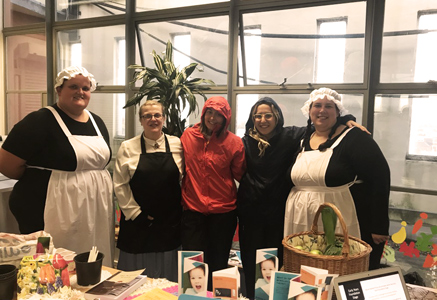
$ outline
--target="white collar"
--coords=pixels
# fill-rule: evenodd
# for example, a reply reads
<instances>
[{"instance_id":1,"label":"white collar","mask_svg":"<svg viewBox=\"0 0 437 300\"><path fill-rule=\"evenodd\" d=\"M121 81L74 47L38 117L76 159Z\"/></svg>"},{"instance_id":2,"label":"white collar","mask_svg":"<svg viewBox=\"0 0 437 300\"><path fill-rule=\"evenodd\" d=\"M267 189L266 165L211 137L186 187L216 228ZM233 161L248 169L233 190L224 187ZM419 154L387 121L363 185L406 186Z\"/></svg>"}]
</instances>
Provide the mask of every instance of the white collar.
<instances>
[{"instance_id":1,"label":"white collar","mask_svg":"<svg viewBox=\"0 0 437 300\"><path fill-rule=\"evenodd\" d=\"M165 140L165 136L164 133L161 132L161 136L156 140L148 139L148 138L144 136L144 132L143 135L143 136L145 140L145 144L155 149L159 149L161 145L164 141Z\"/></svg>"}]
</instances>

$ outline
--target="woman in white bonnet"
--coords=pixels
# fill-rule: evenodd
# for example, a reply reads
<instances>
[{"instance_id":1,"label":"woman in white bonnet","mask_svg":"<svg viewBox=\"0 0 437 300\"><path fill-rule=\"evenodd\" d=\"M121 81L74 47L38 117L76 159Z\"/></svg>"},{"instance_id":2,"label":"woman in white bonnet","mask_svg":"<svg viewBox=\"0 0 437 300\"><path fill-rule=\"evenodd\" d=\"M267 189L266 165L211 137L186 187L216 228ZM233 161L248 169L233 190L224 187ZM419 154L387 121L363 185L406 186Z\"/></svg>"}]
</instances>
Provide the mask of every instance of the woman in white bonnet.
<instances>
[{"instance_id":1,"label":"woman in white bonnet","mask_svg":"<svg viewBox=\"0 0 437 300\"><path fill-rule=\"evenodd\" d=\"M59 102L31 113L15 125L0 150L0 172L9 177L18 180L10 196L10 208L18 222L21 234L44 230L52 235L55 248L65 248L79 253L89 251L93 245L105 255L104 264L112 268L114 241L114 220L112 190L112 181L109 173L105 168L111 158L111 150L109 144L109 134L103 120L86 109L89 103L92 91L96 90L96 80L84 67L68 67L59 73L56 79L55 88Z\"/></svg>"},{"instance_id":2,"label":"woman in white bonnet","mask_svg":"<svg viewBox=\"0 0 437 300\"><path fill-rule=\"evenodd\" d=\"M373 250L370 257L370 270L380 267L380 260L385 243L388 239L389 231L388 204L390 189L390 172L389 167L380 149L372 137L357 128L348 128L338 122L338 118L346 112L341 102L341 98L337 92L328 88L321 88L312 92L309 99L302 108L303 113L308 117L308 127L302 142L301 150L291 171L291 176L294 186L289 195L286 206L284 234L288 235L309 230L318 207L325 202L330 202L337 206L341 212L349 231L349 235L361 238L372 246ZM318 221L319 230L323 231L322 221ZM337 222L337 232L341 233L339 222ZM310 130L313 125L315 130Z\"/></svg>"}]
</instances>

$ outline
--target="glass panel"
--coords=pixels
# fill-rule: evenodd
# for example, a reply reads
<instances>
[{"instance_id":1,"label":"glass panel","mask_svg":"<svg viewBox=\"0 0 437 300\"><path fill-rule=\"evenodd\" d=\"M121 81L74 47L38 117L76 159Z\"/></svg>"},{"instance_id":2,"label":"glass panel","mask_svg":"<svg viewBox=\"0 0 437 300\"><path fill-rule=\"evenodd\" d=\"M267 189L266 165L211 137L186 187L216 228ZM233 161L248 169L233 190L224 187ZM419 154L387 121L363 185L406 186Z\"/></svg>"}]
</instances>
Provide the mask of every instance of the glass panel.
<instances>
[{"instance_id":1,"label":"glass panel","mask_svg":"<svg viewBox=\"0 0 437 300\"><path fill-rule=\"evenodd\" d=\"M244 14L243 19L245 38L245 55L248 84L281 84L286 80L286 84L319 83L363 83L364 59L364 39L366 2L352 3L264 12ZM243 75L241 67L239 74Z\"/></svg>"},{"instance_id":2,"label":"glass panel","mask_svg":"<svg viewBox=\"0 0 437 300\"><path fill-rule=\"evenodd\" d=\"M195 62L199 63L198 69L194 71L191 77L196 78L203 78L212 80L217 84L226 84L227 74L228 44L228 16L215 17L166 22L143 24L139 25L142 49L146 67L156 68L150 53L154 50L160 55L165 50L167 41L171 41L174 46L175 63L180 63L179 68L184 67L184 64ZM189 60L182 60L181 57L189 58ZM142 64L139 60L136 64Z\"/></svg>"},{"instance_id":3,"label":"glass panel","mask_svg":"<svg viewBox=\"0 0 437 300\"><path fill-rule=\"evenodd\" d=\"M94 93L91 94L91 99L87 108L89 110L97 115L102 118L108 130L111 142L112 155L114 158L116 154L121 143L124 138L120 141L120 138L116 134L117 121L116 114L116 103L117 99L120 94Z\"/></svg>"},{"instance_id":4,"label":"glass panel","mask_svg":"<svg viewBox=\"0 0 437 300\"><path fill-rule=\"evenodd\" d=\"M136 11L150 11L164 9L180 7L184 7L196 5L216 3L223 2L229 2L229 0L186 0L182 1L178 0L136 0Z\"/></svg>"},{"instance_id":5,"label":"glass panel","mask_svg":"<svg viewBox=\"0 0 437 300\"><path fill-rule=\"evenodd\" d=\"M29 113L40 108L43 102L42 94L46 92L47 82L46 48L45 35L31 34L33 35L27 35L11 36L6 38L6 70L7 106L7 131L11 130L13 125L19 121ZM23 91L29 91L24 94Z\"/></svg>"},{"instance_id":6,"label":"glass panel","mask_svg":"<svg viewBox=\"0 0 437 300\"><path fill-rule=\"evenodd\" d=\"M7 133L11 130L13 126L25 117L29 113L37 110L46 105L46 95L33 93L12 93L7 95Z\"/></svg>"},{"instance_id":7,"label":"glass panel","mask_svg":"<svg viewBox=\"0 0 437 300\"><path fill-rule=\"evenodd\" d=\"M116 15L120 14L124 14L126 9L126 0L100 0L82 1L78 1L56 0L56 20L59 21L82 19L96 17Z\"/></svg>"},{"instance_id":8,"label":"glass panel","mask_svg":"<svg viewBox=\"0 0 437 300\"><path fill-rule=\"evenodd\" d=\"M437 1L433 0L424 0L420 1L412 0L386 0L386 4L384 20L384 32L381 63L381 82L388 83L411 82L426 82L429 80L436 80L437 76L434 71L437 66L437 58L434 50L437 46Z\"/></svg>"},{"instance_id":9,"label":"glass panel","mask_svg":"<svg viewBox=\"0 0 437 300\"><path fill-rule=\"evenodd\" d=\"M236 134L241 137L245 134L245 126L250 114L250 110L253 105L259 98L266 97L270 97L276 101L282 110L285 126L306 126L307 120L301 112L301 108L306 100L308 100L309 95L299 94L293 94L287 95L283 94L279 95L249 94L242 94L237 96L236 128ZM342 101L349 114L353 114L356 118L358 123L362 123L363 95L342 94Z\"/></svg>"},{"instance_id":10,"label":"glass panel","mask_svg":"<svg viewBox=\"0 0 437 300\"><path fill-rule=\"evenodd\" d=\"M35 0L31 1L19 0L4 0L4 26L9 27L39 23L45 22L45 0Z\"/></svg>"},{"instance_id":11,"label":"glass panel","mask_svg":"<svg viewBox=\"0 0 437 300\"><path fill-rule=\"evenodd\" d=\"M45 35L41 34L30 34L28 35L11 36L6 39L7 88L9 90L46 90L46 46Z\"/></svg>"},{"instance_id":12,"label":"glass panel","mask_svg":"<svg viewBox=\"0 0 437 300\"><path fill-rule=\"evenodd\" d=\"M434 257L435 255L431 254L432 247L436 247L437 243L435 231L437 224L437 206L434 204L437 200L436 196L397 192L391 192L389 213L390 219L390 234L392 237L389 241L388 245L395 250L391 260L395 259L395 261L387 261L387 259L382 259L382 263L386 262L390 265L397 265L404 269L407 273L416 272L423 279L427 287L437 288L437 267L430 268L427 258L429 262L429 256ZM406 234L402 236L403 227ZM422 295L421 299L426 299L425 295ZM416 232L413 230L419 228ZM422 224L420 227L420 220Z\"/></svg>"},{"instance_id":13,"label":"glass panel","mask_svg":"<svg viewBox=\"0 0 437 300\"><path fill-rule=\"evenodd\" d=\"M124 49L125 33L125 29L124 25L117 25L119 26L100 27L88 29L82 29L63 31L58 33L59 42L58 53L59 60L58 67L58 71L72 65L81 65L94 75L99 85L124 85L124 74L126 74Z\"/></svg>"},{"instance_id":14,"label":"glass panel","mask_svg":"<svg viewBox=\"0 0 437 300\"><path fill-rule=\"evenodd\" d=\"M437 175L437 126L435 122L435 117L433 113L437 107L437 100L435 95L377 95L375 102L375 127L373 135L381 148L390 166L391 172L391 185L396 186L432 190L436 191L435 179Z\"/></svg>"}]
</instances>

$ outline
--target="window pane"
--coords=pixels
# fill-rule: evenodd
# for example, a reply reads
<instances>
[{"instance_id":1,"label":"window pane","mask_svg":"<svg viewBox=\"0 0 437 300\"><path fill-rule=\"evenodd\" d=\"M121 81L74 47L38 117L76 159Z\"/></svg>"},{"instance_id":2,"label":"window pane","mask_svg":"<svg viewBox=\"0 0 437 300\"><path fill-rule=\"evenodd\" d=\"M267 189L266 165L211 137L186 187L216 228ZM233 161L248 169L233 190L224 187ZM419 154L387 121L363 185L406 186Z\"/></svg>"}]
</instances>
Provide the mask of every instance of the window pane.
<instances>
[{"instance_id":1,"label":"window pane","mask_svg":"<svg viewBox=\"0 0 437 300\"><path fill-rule=\"evenodd\" d=\"M82 1L78 1L56 0L56 20L59 21L71 20L88 18L104 16L108 16L120 14L124 14L126 7L126 0L100 0Z\"/></svg>"},{"instance_id":2,"label":"window pane","mask_svg":"<svg viewBox=\"0 0 437 300\"><path fill-rule=\"evenodd\" d=\"M63 31L58 33L59 42L58 53L59 60L58 71L75 64L79 63L95 76L96 80L99 85L124 85L124 78L125 70L124 54L119 51L124 51L125 29L123 25L118 26L102 27Z\"/></svg>"},{"instance_id":3,"label":"window pane","mask_svg":"<svg viewBox=\"0 0 437 300\"><path fill-rule=\"evenodd\" d=\"M184 7L196 5L216 3L223 2L229 2L229 0L183 0L185 1L177 0L136 0L136 11L150 11L164 9L180 7Z\"/></svg>"},{"instance_id":4,"label":"window pane","mask_svg":"<svg viewBox=\"0 0 437 300\"><path fill-rule=\"evenodd\" d=\"M36 0L30 1L18 0L4 0L4 27L10 27L31 24L45 22L45 0Z\"/></svg>"},{"instance_id":5,"label":"window pane","mask_svg":"<svg viewBox=\"0 0 437 300\"><path fill-rule=\"evenodd\" d=\"M425 264L426 258L429 256L435 257L431 253L432 245L437 245L435 237L431 239L426 244L426 237L430 235L436 236L432 232L432 227L437 225L437 207L435 204L437 200L436 196L397 192L392 191L390 195L390 206L389 210L390 222L390 234L394 239L401 229L405 227L406 239L399 244L390 239L388 245L394 249L395 262L388 262L389 265L397 265L401 267L409 273L416 272L423 279L426 286L429 287L437 288L437 279L435 267L431 268ZM417 232L413 233L413 228L418 220L422 220L423 224ZM407 246L411 247L416 255L411 255L411 251L400 250L404 242L404 248ZM422 218L424 213L426 218ZM424 295L422 299L427 299ZM406 226L401 223L405 222ZM383 258L382 262L385 262Z\"/></svg>"},{"instance_id":6,"label":"window pane","mask_svg":"<svg viewBox=\"0 0 437 300\"><path fill-rule=\"evenodd\" d=\"M435 123L435 117L432 113L437 106L437 102L434 95L378 95L374 102L378 103L375 107L375 124L374 137L381 148L390 166L391 172L391 184L394 186L414 188L431 190L436 191L435 179L437 176L437 162L436 158L437 152L437 127Z\"/></svg>"},{"instance_id":7,"label":"window pane","mask_svg":"<svg viewBox=\"0 0 437 300\"><path fill-rule=\"evenodd\" d=\"M310 95L298 94L287 95L283 94L279 95L249 94L242 94L237 96L236 128L236 134L241 137L245 134L245 126L250 114L250 109L257 100L263 97L271 97L277 102L281 109L283 114L285 126L307 126L307 118L301 113L301 108ZM356 118L358 123L362 123L362 119L363 95L341 94L342 101L349 114L353 114Z\"/></svg>"},{"instance_id":8,"label":"window pane","mask_svg":"<svg viewBox=\"0 0 437 300\"><path fill-rule=\"evenodd\" d=\"M6 38L6 71L7 106L7 130L9 131L13 126L30 112L39 109L42 105L42 94L46 93L47 84L46 77L47 79L46 50L45 35L31 34L33 35L27 35L11 36Z\"/></svg>"},{"instance_id":9,"label":"window pane","mask_svg":"<svg viewBox=\"0 0 437 300\"><path fill-rule=\"evenodd\" d=\"M91 99L87 108L90 111L96 114L102 118L108 130L111 141L111 146L113 158L115 156L121 143L116 135L116 118L113 117L116 115L116 100L120 94L93 93L91 95ZM121 139L124 140L124 137Z\"/></svg>"},{"instance_id":10,"label":"window pane","mask_svg":"<svg viewBox=\"0 0 437 300\"><path fill-rule=\"evenodd\" d=\"M46 46L45 35L41 34L31 34L27 35L11 36L6 38L6 51L7 75L7 90L30 90L34 91L46 90Z\"/></svg>"},{"instance_id":11,"label":"window pane","mask_svg":"<svg viewBox=\"0 0 437 300\"><path fill-rule=\"evenodd\" d=\"M174 57L182 64L190 63L194 62L199 63L198 69L190 76L193 78L203 78L212 80L217 84L226 84L227 74L228 44L228 16L215 17L166 22L143 24L139 25L140 31L140 37L145 64L148 67L156 68L151 54L154 49L160 56L165 50L167 41L171 41L174 46ZM189 60L182 60L182 57L189 58ZM178 65L179 69L186 65ZM183 34L184 38L180 39ZM139 60L137 63L142 64ZM178 48L179 44L181 48Z\"/></svg>"},{"instance_id":12,"label":"window pane","mask_svg":"<svg viewBox=\"0 0 437 300\"><path fill-rule=\"evenodd\" d=\"M351 3L275 11L244 14L243 19L245 38L245 55L248 84L281 84L286 78L286 84L319 83L363 83L364 59L364 39L366 2ZM241 67L239 74L243 75Z\"/></svg>"},{"instance_id":13,"label":"window pane","mask_svg":"<svg viewBox=\"0 0 437 300\"><path fill-rule=\"evenodd\" d=\"M434 50L437 46L437 1L433 0L424 0L420 1L412 0L386 0L386 4L384 22L384 32L381 63L381 82L388 83L411 82L426 82L429 80L436 80L437 76L434 71L437 66L437 58Z\"/></svg>"},{"instance_id":14,"label":"window pane","mask_svg":"<svg viewBox=\"0 0 437 300\"><path fill-rule=\"evenodd\" d=\"M25 117L29 113L37 110L46 105L46 94L40 93L12 93L7 95L7 133L11 130L13 126Z\"/></svg>"}]
</instances>

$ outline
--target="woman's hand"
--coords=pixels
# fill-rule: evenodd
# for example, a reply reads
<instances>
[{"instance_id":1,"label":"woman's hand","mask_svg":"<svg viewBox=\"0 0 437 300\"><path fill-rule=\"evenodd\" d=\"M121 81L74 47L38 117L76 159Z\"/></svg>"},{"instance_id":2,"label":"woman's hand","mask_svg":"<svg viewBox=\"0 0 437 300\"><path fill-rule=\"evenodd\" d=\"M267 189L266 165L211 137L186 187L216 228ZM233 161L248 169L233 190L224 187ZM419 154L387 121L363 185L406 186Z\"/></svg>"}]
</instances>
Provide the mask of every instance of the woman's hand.
<instances>
[{"instance_id":1,"label":"woman's hand","mask_svg":"<svg viewBox=\"0 0 437 300\"><path fill-rule=\"evenodd\" d=\"M12 179L20 179L22 176L26 168L26 161L11 153L7 151L2 148L0 148L0 173L1 173L8 177Z\"/></svg>"},{"instance_id":2,"label":"woman's hand","mask_svg":"<svg viewBox=\"0 0 437 300\"><path fill-rule=\"evenodd\" d=\"M367 128L362 125L355 122L356 121L348 120L350 121L346 122L346 125L351 128L352 127L357 127L363 131L369 134L371 134L367 129Z\"/></svg>"},{"instance_id":3,"label":"woman's hand","mask_svg":"<svg viewBox=\"0 0 437 300\"><path fill-rule=\"evenodd\" d=\"M381 235L377 234L373 234L372 232L372 238L374 243L376 244L385 243L389 238L389 236Z\"/></svg>"}]
</instances>

